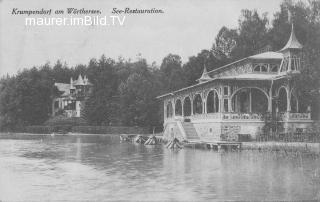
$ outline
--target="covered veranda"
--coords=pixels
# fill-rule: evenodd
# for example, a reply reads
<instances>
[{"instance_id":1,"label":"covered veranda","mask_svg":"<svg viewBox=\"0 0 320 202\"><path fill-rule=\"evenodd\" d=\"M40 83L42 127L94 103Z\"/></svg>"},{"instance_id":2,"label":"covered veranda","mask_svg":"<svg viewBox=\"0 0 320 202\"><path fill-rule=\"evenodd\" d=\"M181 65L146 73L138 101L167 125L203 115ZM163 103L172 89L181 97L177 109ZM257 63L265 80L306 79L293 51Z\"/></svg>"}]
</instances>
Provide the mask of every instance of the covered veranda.
<instances>
[{"instance_id":1,"label":"covered veranda","mask_svg":"<svg viewBox=\"0 0 320 202\"><path fill-rule=\"evenodd\" d=\"M206 119L213 119L232 120L236 119L241 120L258 120L263 121L263 115L267 113L278 113L282 119L290 118L293 119L310 119L310 108L306 106L302 106L298 101L293 88L287 83L281 80L271 80L233 79L227 78L229 79L221 79L205 83L202 86L198 84L196 87L183 89L173 93L165 100L165 108L167 117L164 118L168 120L173 119L178 119L184 121Z\"/></svg>"}]
</instances>

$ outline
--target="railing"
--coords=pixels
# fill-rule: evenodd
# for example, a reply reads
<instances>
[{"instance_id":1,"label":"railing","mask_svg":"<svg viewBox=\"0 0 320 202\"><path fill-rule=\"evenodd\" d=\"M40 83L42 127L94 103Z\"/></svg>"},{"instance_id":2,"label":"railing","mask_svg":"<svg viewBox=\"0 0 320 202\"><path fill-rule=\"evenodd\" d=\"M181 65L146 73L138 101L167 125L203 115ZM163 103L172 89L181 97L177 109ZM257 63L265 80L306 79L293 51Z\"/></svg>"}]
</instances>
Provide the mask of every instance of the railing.
<instances>
[{"instance_id":1,"label":"railing","mask_svg":"<svg viewBox=\"0 0 320 202\"><path fill-rule=\"evenodd\" d=\"M290 133L276 133L264 134L260 134L256 136L256 141L261 142L271 141L284 142L320 142L320 136L318 133L314 132L292 132Z\"/></svg>"},{"instance_id":2,"label":"railing","mask_svg":"<svg viewBox=\"0 0 320 202\"><path fill-rule=\"evenodd\" d=\"M250 113L251 114L247 113L224 113L222 117L223 120L263 120L263 118L262 114Z\"/></svg>"},{"instance_id":3,"label":"railing","mask_svg":"<svg viewBox=\"0 0 320 202\"><path fill-rule=\"evenodd\" d=\"M247 121L245 120L252 121L264 121L264 117L263 114L253 113L242 113L230 112L226 112L224 113L216 113L198 114L194 114L190 116L175 116L167 118L165 118L165 122L180 121L182 121L186 119L189 119L193 121L196 120L213 119L232 120L236 120ZM279 116L280 120L278 121L299 120L311 120L311 114L309 113L291 113L285 112L283 113L279 113Z\"/></svg>"},{"instance_id":4,"label":"railing","mask_svg":"<svg viewBox=\"0 0 320 202\"><path fill-rule=\"evenodd\" d=\"M304 120L311 120L311 113L289 113L289 119L293 119Z\"/></svg>"},{"instance_id":5,"label":"railing","mask_svg":"<svg viewBox=\"0 0 320 202\"><path fill-rule=\"evenodd\" d=\"M208 113L206 114L195 114L189 117L190 119L194 120L209 119L220 119L221 117L221 113Z\"/></svg>"},{"instance_id":6,"label":"railing","mask_svg":"<svg viewBox=\"0 0 320 202\"><path fill-rule=\"evenodd\" d=\"M280 113L280 120L284 121L289 120L311 120L311 113L296 113L286 112L282 112L284 113Z\"/></svg>"}]
</instances>

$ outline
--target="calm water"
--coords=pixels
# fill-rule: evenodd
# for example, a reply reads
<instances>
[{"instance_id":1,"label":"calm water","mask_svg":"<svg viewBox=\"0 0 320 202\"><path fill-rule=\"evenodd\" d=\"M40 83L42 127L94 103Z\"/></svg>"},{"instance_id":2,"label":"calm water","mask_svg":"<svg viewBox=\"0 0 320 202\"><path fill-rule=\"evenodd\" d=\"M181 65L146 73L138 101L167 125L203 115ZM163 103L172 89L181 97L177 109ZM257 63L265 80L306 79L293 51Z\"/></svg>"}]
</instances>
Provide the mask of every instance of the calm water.
<instances>
[{"instance_id":1,"label":"calm water","mask_svg":"<svg viewBox=\"0 0 320 202\"><path fill-rule=\"evenodd\" d=\"M94 200L98 201L109 200L182 200L296 200L320 199L320 160L312 156L304 157L276 152L272 153L247 151L237 152L218 152L203 150L184 149L179 151L172 151L160 146L146 146L127 143L120 143L118 137L59 137L38 137L19 139L0 139L0 200Z\"/></svg>"}]
</instances>

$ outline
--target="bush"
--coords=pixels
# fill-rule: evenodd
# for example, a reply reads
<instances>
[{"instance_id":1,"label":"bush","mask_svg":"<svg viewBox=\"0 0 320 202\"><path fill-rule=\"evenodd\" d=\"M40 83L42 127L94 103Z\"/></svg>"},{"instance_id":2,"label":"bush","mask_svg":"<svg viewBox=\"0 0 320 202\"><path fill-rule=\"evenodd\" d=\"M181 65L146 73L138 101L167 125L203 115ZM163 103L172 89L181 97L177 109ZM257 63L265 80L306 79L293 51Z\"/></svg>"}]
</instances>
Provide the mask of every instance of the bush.
<instances>
[{"instance_id":1,"label":"bush","mask_svg":"<svg viewBox=\"0 0 320 202\"><path fill-rule=\"evenodd\" d=\"M75 126L73 127L72 128L72 132L82 133L95 134L149 134L150 132L151 131L147 128L135 127L116 126Z\"/></svg>"},{"instance_id":2,"label":"bush","mask_svg":"<svg viewBox=\"0 0 320 202\"><path fill-rule=\"evenodd\" d=\"M67 125L76 126L83 125L87 125L87 123L83 118L79 117L67 117L63 115L59 115L51 118L43 124L49 126L58 126Z\"/></svg>"},{"instance_id":3,"label":"bush","mask_svg":"<svg viewBox=\"0 0 320 202\"><path fill-rule=\"evenodd\" d=\"M53 129L53 127L47 126L29 126L25 127L25 132L29 133L42 134L47 134L52 133Z\"/></svg>"}]
</instances>

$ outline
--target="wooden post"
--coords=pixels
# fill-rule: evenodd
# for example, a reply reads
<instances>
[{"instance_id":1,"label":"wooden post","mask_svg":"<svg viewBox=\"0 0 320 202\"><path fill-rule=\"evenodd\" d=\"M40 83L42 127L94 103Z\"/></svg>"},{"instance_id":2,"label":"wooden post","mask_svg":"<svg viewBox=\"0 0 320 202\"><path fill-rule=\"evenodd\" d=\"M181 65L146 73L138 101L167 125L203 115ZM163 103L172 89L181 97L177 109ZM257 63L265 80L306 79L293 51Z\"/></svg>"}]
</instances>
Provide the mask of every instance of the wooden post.
<instances>
[{"instance_id":1,"label":"wooden post","mask_svg":"<svg viewBox=\"0 0 320 202\"><path fill-rule=\"evenodd\" d=\"M213 112L214 112L218 111L216 109L216 93L217 92L213 91Z\"/></svg>"},{"instance_id":2,"label":"wooden post","mask_svg":"<svg viewBox=\"0 0 320 202\"><path fill-rule=\"evenodd\" d=\"M291 110L291 96L290 89L288 86L287 97L287 112L290 112Z\"/></svg>"},{"instance_id":3,"label":"wooden post","mask_svg":"<svg viewBox=\"0 0 320 202\"><path fill-rule=\"evenodd\" d=\"M190 99L191 103L191 117L194 113L193 112L193 99L191 95L191 101Z\"/></svg>"},{"instance_id":4,"label":"wooden post","mask_svg":"<svg viewBox=\"0 0 320 202\"><path fill-rule=\"evenodd\" d=\"M252 92L250 87L249 92L249 111L251 114L252 110Z\"/></svg>"},{"instance_id":5,"label":"wooden post","mask_svg":"<svg viewBox=\"0 0 320 202\"><path fill-rule=\"evenodd\" d=\"M164 120L166 120L167 116L166 104L165 100L163 103L164 107Z\"/></svg>"},{"instance_id":6,"label":"wooden post","mask_svg":"<svg viewBox=\"0 0 320 202\"><path fill-rule=\"evenodd\" d=\"M173 99L171 103L172 103L172 117L175 118L175 100Z\"/></svg>"},{"instance_id":7,"label":"wooden post","mask_svg":"<svg viewBox=\"0 0 320 202\"><path fill-rule=\"evenodd\" d=\"M184 101L185 100L181 101L181 109L182 107L181 111L182 110L181 114L183 118L184 116Z\"/></svg>"}]
</instances>

